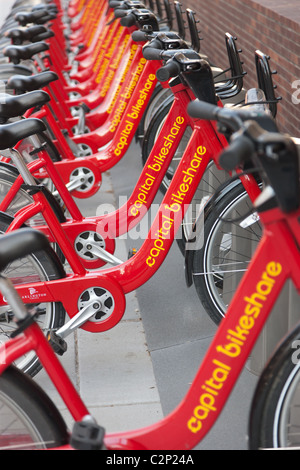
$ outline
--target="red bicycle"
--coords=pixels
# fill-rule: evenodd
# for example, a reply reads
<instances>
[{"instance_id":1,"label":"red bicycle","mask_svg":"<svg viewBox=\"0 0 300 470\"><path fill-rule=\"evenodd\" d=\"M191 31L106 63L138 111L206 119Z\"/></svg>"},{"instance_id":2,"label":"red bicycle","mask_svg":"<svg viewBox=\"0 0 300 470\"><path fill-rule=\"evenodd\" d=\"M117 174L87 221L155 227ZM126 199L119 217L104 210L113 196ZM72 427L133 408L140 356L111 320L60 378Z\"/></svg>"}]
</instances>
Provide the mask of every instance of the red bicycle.
<instances>
[{"instance_id":1,"label":"red bicycle","mask_svg":"<svg viewBox=\"0 0 300 470\"><path fill-rule=\"evenodd\" d=\"M137 430L121 433L107 434L94 420L78 395L47 341L35 322L33 313L28 313L7 280L1 277L1 292L14 307L18 327L13 338L4 344L0 350L4 362L1 366L0 395L5 411L0 439L3 448L36 448L132 450L191 449L203 438L215 422L234 386L278 296L287 279L291 279L299 290L300 259L299 246L299 173L298 150L291 138L276 132L267 132L256 122L254 113L224 110L206 103L195 102L189 110L203 119L216 120L234 132L231 145L221 154L220 164L227 169L247 168L249 164L259 172L265 184L263 190L255 202L254 207L259 212L264 228L263 237L230 305L228 314L222 322L185 397L174 411L156 424ZM294 345L299 343L299 324L282 342L260 378L251 409L249 432L249 449L299 447L298 415L295 411L299 404L299 363ZM64 422L55 407L33 381L14 368L11 364L20 355L32 349L36 351L52 381L76 422L74 432L70 435ZM38 232L25 231L6 236L0 246L2 268L13 259L31 251L34 247L40 250L45 248L46 239ZM21 411L22 423L17 434L16 427L9 428L10 418L20 417ZM21 240L24 248L20 249Z\"/></svg>"}]
</instances>

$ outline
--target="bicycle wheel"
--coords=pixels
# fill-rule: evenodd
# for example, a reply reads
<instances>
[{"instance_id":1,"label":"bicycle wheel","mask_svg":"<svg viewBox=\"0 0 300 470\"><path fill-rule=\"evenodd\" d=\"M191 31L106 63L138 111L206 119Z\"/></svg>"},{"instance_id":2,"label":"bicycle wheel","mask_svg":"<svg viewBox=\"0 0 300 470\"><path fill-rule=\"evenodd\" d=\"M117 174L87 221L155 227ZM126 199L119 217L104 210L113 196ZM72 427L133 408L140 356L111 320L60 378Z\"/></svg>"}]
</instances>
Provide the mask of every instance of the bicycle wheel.
<instances>
[{"instance_id":1,"label":"bicycle wheel","mask_svg":"<svg viewBox=\"0 0 300 470\"><path fill-rule=\"evenodd\" d=\"M249 217L246 216L252 208L252 203L240 182L229 191L224 193L217 203L207 205L204 214L204 219L197 236L200 247L196 245L193 255L193 279L198 296L206 311L217 325L225 315L229 304L243 275L246 270L262 234L262 228L258 218L255 214Z\"/></svg>"},{"instance_id":2,"label":"bicycle wheel","mask_svg":"<svg viewBox=\"0 0 300 470\"><path fill-rule=\"evenodd\" d=\"M57 409L50 400L35 382L14 367L9 367L0 377L0 450L37 450L49 448L54 448L67 443L68 439L67 429L63 420Z\"/></svg>"},{"instance_id":3,"label":"bicycle wheel","mask_svg":"<svg viewBox=\"0 0 300 470\"><path fill-rule=\"evenodd\" d=\"M65 276L65 273L57 256L50 247L48 250L37 252L25 257L10 264L2 273L5 277L10 278L14 285L23 284L30 284L35 282L56 280ZM38 322L41 328L46 334L51 330L60 328L65 322L65 311L61 303L42 303L37 300L35 306L38 312ZM15 323L12 321L13 313L7 305L0 307L0 343L5 342L16 327ZM32 376L36 375L42 367L33 351L17 361L16 366L24 372ZM6 233L11 220L6 214L0 213L0 235ZM29 295L34 296L34 291L29 290Z\"/></svg>"},{"instance_id":4,"label":"bicycle wheel","mask_svg":"<svg viewBox=\"0 0 300 470\"><path fill-rule=\"evenodd\" d=\"M300 442L300 359L299 349L300 343L300 324L285 338L269 361L260 378L253 399L251 409L249 425L249 446L251 450L271 448L300 448Z\"/></svg>"}]
</instances>

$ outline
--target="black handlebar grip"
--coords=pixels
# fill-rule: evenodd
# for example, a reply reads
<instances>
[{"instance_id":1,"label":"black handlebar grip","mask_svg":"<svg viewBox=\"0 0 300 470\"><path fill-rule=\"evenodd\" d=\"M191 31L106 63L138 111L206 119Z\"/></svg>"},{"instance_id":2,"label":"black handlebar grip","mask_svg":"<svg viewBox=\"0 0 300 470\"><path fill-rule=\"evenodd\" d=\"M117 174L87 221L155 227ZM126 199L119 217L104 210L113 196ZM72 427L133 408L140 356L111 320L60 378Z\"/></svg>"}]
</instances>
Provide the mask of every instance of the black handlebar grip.
<instances>
[{"instance_id":1,"label":"black handlebar grip","mask_svg":"<svg viewBox=\"0 0 300 470\"><path fill-rule=\"evenodd\" d=\"M127 10L117 9L114 12L115 19L116 18L122 18L126 16L128 12Z\"/></svg>"},{"instance_id":2,"label":"black handlebar grip","mask_svg":"<svg viewBox=\"0 0 300 470\"><path fill-rule=\"evenodd\" d=\"M217 114L220 110L221 109L217 106L207 102L201 101L192 101L188 106L187 110L189 115L194 118L196 118L206 120L216 120L217 118Z\"/></svg>"},{"instance_id":3,"label":"black handlebar grip","mask_svg":"<svg viewBox=\"0 0 300 470\"><path fill-rule=\"evenodd\" d=\"M167 81L172 77L176 77L180 72L180 65L174 61L170 61L164 66L157 70L156 75L157 79L161 82L163 82Z\"/></svg>"},{"instance_id":4,"label":"black handlebar grip","mask_svg":"<svg viewBox=\"0 0 300 470\"><path fill-rule=\"evenodd\" d=\"M115 8L122 5L123 2L116 0L112 0L109 2L109 6L112 8Z\"/></svg>"},{"instance_id":5,"label":"black handlebar grip","mask_svg":"<svg viewBox=\"0 0 300 470\"><path fill-rule=\"evenodd\" d=\"M148 41L147 34L145 32L138 30L136 31L135 31L131 34L132 38L135 42L146 42Z\"/></svg>"},{"instance_id":6,"label":"black handlebar grip","mask_svg":"<svg viewBox=\"0 0 300 470\"><path fill-rule=\"evenodd\" d=\"M255 150L254 145L251 140L244 135L240 135L229 145L229 147L223 151L219 158L219 163L221 167L225 170L229 171L233 170L243 163L250 160Z\"/></svg>"},{"instance_id":7,"label":"black handlebar grip","mask_svg":"<svg viewBox=\"0 0 300 470\"><path fill-rule=\"evenodd\" d=\"M161 57L162 51L163 50L152 47L144 47L143 50L143 55L145 59L150 60L161 60Z\"/></svg>"},{"instance_id":8,"label":"black handlebar grip","mask_svg":"<svg viewBox=\"0 0 300 470\"><path fill-rule=\"evenodd\" d=\"M128 15L124 17L120 20L121 25L125 27L135 26L135 16L132 14L127 14L127 12L124 12Z\"/></svg>"}]
</instances>

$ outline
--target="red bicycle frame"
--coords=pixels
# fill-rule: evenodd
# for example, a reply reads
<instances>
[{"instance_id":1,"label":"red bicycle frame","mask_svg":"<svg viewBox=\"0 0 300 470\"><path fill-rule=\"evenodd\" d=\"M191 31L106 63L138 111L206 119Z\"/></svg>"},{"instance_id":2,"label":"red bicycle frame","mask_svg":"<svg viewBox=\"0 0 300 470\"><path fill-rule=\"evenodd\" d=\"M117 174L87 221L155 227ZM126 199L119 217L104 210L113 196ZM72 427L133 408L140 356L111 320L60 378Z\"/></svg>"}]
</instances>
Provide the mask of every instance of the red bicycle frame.
<instances>
[{"instance_id":1,"label":"red bicycle frame","mask_svg":"<svg viewBox=\"0 0 300 470\"><path fill-rule=\"evenodd\" d=\"M300 209L289 215L284 214L277 208L261 214L264 230L262 238L246 272L232 300L226 316L221 323L196 375L185 397L173 412L157 423L141 429L126 432L109 434L104 437L107 450L172 450L193 449L205 436L214 424L222 410L281 291L286 281L290 278L297 289L300 290L300 261L299 244L300 240L299 225ZM17 358L34 349L75 421L81 421L89 412L77 393L44 336L37 326L33 325L27 329L23 335L2 345L0 351L6 359L6 364L0 364L0 374ZM64 451L72 448L69 446L63 446Z\"/></svg>"}]
</instances>

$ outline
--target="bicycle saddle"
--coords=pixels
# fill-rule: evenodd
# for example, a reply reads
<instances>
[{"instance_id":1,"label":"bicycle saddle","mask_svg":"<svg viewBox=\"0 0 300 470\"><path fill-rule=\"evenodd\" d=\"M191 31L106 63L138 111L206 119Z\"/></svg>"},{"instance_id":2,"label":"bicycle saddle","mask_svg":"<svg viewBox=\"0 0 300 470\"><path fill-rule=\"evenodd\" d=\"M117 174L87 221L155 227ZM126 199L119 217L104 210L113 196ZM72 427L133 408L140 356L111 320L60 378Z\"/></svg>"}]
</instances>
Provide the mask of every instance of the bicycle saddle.
<instances>
[{"instance_id":1,"label":"bicycle saddle","mask_svg":"<svg viewBox=\"0 0 300 470\"><path fill-rule=\"evenodd\" d=\"M28 12L20 12L16 14L14 18L21 26L25 26L28 24L44 24L52 19L54 19L56 15L49 10L45 9L38 9L34 11Z\"/></svg>"},{"instance_id":2,"label":"bicycle saddle","mask_svg":"<svg viewBox=\"0 0 300 470\"><path fill-rule=\"evenodd\" d=\"M31 38L31 42L34 43L40 42L53 37L55 36L55 33L53 31L49 31L51 30L45 28L46 30L46 31Z\"/></svg>"},{"instance_id":3,"label":"bicycle saddle","mask_svg":"<svg viewBox=\"0 0 300 470\"><path fill-rule=\"evenodd\" d=\"M30 59L35 55L41 52L48 51L49 47L46 43L42 42L38 42L40 43L31 44L24 46L19 46L13 45L9 46L4 49L3 54L11 60L14 64L18 64L22 60L26 60Z\"/></svg>"},{"instance_id":4,"label":"bicycle saddle","mask_svg":"<svg viewBox=\"0 0 300 470\"><path fill-rule=\"evenodd\" d=\"M40 251L46 249L49 245L48 241L44 234L40 231L28 228L24 228L6 235L2 235L0 241L0 270L3 271L7 266L9 264L16 260L24 257L34 252Z\"/></svg>"},{"instance_id":5,"label":"bicycle saddle","mask_svg":"<svg viewBox=\"0 0 300 470\"><path fill-rule=\"evenodd\" d=\"M50 71L46 71L41 73L29 76L17 75L13 76L8 80L7 84L8 88L13 89L20 92L39 90L40 88L44 88L52 82L58 80L58 75L54 72Z\"/></svg>"},{"instance_id":6,"label":"bicycle saddle","mask_svg":"<svg viewBox=\"0 0 300 470\"><path fill-rule=\"evenodd\" d=\"M2 93L0 95L0 124L4 124L7 120L14 117L21 116L29 109L39 107L45 104L50 101L50 96L46 92L42 91L34 91L21 95L13 95Z\"/></svg>"},{"instance_id":7,"label":"bicycle saddle","mask_svg":"<svg viewBox=\"0 0 300 470\"><path fill-rule=\"evenodd\" d=\"M26 29L16 28L8 31L4 33L4 36L12 40L12 45L22 45L26 41L35 42L39 42L43 40L54 36L54 33L46 28L45 26L40 25L36 25Z\"/></svg>"},{"instance_id":8,"label":"bicycle saddle","mask_svg":"<svg viewBox=\"0 0 300 470\"><path fill-rule=\"evenodd\" d=\"M46 131L46 127L42 120L36 119L25 119L13 123L5 124L0 126L0 150L12 148L21 140L27 137Z\"/></svg>"}]
</instances>

